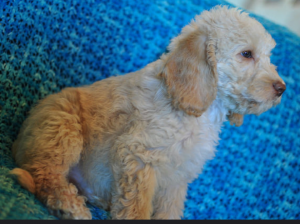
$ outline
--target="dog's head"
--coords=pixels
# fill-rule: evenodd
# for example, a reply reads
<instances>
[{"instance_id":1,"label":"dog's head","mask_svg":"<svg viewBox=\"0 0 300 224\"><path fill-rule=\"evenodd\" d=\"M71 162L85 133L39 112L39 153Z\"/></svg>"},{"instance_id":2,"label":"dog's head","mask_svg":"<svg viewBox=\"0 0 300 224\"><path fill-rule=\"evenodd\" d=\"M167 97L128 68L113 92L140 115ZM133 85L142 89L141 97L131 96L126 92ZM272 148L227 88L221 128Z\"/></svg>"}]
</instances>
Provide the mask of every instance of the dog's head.
<instances>
[{"instance_id":1,"label":"dog's head","mask_svg":"<svg viewBox=\"0 0 300 224\"><path fill-rule=\"evenodd\" d=\"M170 52L161 58L165 63L164 71L160 74L164 79L174 106L183 110L190 115L199 116L205 111L216 98L220 99L229 112L229 118L242 120L242 116L231 116L235 114L243 115L246 114L259 114L267 110L280 102L281 96L285 89L285 84L276 71L276 67L270 63L270 52L275 46L275 42L260 23L254 19L249 17L247 13L238 10L234 8L221 7L217 7L209 11L205 11L188 25L182 29L181 34L172 40L168 48Z\"/></svg>"}]
</instances>

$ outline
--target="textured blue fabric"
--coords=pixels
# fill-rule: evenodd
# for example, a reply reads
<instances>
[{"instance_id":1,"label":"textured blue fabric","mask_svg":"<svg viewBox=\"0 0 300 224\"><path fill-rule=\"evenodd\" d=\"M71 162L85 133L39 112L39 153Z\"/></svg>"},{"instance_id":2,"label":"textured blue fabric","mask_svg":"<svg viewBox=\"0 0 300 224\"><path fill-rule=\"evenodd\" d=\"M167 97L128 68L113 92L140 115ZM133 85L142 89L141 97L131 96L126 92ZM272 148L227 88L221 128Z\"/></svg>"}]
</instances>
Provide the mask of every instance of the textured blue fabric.
<instances>
[{"instance_id":1,"label":"textured blue fabric","mask_svg":"<svg viewBox=\"0 0 300 224\"><path fill-rule=\"evenodd\" d=\"M168 0L161 1L145 0L141 1L111 0L104 1L88 0L63 1L59 0L1 0L0 5L0 177L0 219L54 219L43 205L31 194L18 185L14 178L8 175L8 171L16 166L11 155L11 146L29 110L38 100L67 86L77 86L87 84L110 76L138 70L156 59L165 51L170 39L178 34L182 28L196 15L218 4L228 4L221 0L194 0L190 1ZM246 116L243 126L236 128L225 122L215 159L206 164L202 174L189 187L183 219L300 219L300 149L299 122L300 100L299 90L300 56L300 38L285 28L255 16L271 34L277 43L271 58L272 62L278 66L278 72L287 84L287 89L283 96L281 104L260 116ZM106 219L109 214L102 210L89 205L95 219Z\"/></svg>"}]
</instances>

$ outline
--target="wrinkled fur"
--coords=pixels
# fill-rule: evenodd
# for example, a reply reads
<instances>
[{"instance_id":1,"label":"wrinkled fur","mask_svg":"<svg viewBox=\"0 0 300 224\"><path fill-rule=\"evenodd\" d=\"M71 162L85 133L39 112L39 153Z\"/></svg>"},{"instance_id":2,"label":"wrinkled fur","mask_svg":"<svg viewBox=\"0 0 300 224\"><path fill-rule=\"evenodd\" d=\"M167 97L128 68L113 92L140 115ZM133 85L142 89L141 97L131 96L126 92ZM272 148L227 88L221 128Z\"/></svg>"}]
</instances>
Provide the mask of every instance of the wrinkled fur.
<instances>
[{"instance_id":1,"label":"wrinkled fur","mask_svg":"<svg viewBox=\"0 0 300 224\"><path fill-rule=\"evenodd\" d=\"M183 214L184 203L188 183L192 182L200 173L205 162L213 157L222 123L228 119L237 126L241 125L245 114L260 114L280 102L281 98L277 96L272 83L279 82L284 83L270 62L270 52L275 45L274 41L259 22L238 10L225 7L217 7L209 11L205 11L182 30L181 34L172 40L168 53L139 71L122 76L112 77L81 88L67 88L42 100L31 110L30 115L23 124L17 139L12 146L13 154L20 168L12 171L23 186L45 203L51 212L61 218L74 219L91 219L91 213L85 205L86 199L96 206L111 210L112 219L179 219ZM251 50L254 58L249 60L241 55L241 51Z\"/></svg>"}]
</instances>

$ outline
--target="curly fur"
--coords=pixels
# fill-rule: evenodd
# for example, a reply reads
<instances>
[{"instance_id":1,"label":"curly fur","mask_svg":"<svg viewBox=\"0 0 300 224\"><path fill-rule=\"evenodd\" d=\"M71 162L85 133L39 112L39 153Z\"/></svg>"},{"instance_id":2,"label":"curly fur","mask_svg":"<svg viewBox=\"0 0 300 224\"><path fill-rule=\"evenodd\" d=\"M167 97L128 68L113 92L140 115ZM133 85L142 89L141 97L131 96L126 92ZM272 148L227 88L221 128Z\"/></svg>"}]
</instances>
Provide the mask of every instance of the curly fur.
<instances>
[{"instance_id":1,"label":"curly fur","mask_svg":"<svg viewBox=\"0 0 300 224\"><path fill-rule=\"evenodd\" d=\"M213 157L222 123L228 119L237 126L241 125L245 114L259 114L279 103L281 99L274 85L279 82L285 89L285 85L270 62L270 52L275 45L274 41L259 22L236 9L224 7L217 7L209 11L205 11L182 30L181 34L173 39L169 47L169 52L140 71L99 81L90 86L75 88L66 88L59 93L48 96L32 109L29 116L24 122L12 149L17 163L21 168L13 170L22 185L45 203L51 212L61 218L90 219L92 215L85 205L86 200L105 209L110 209L113 219L179 219L182 215L187 185L199 175L205 162ZM244 58L240 52L251 50L254 58Z\"/></svg>"}]
</instances>

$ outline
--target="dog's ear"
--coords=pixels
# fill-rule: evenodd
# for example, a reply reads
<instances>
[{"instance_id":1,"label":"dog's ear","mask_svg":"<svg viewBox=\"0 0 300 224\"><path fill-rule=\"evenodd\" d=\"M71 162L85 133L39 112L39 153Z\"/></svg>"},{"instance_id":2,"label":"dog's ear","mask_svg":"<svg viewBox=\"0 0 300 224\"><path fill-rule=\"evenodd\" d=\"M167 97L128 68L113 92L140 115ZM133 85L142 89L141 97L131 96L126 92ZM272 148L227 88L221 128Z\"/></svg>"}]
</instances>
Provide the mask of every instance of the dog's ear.
<instances>
[{"instance_id":1,"label":"dog's ear","mask_svg":"<svg viewBox=\"0 0 300 224\"><path fill-rule=\"evenodd\" d=\"M161 74L165 81L168 91L169 96L172 97L172 102L174 107L181 109L190 115L199 116L207 109L216 97L218 76L217 75L216 66L215 49L214 42L209 40L208 37L200 30L199 29L184 35L180 35L173 40L170 46L170 53L166 56L165 67Z\"/></svg>"},{"instance_id":2,"label":"dog's ear","mask_svg":"<svg viewBox=\"0 0 300 224\"><path fill-rule=\"evenodd\" d=\"M243 123L243 115L235 113L230 113L227 117L230 122L230 125L234 125L234 123L236 127L238 127L242 125Z\"/></svg>"}]
</instances>

